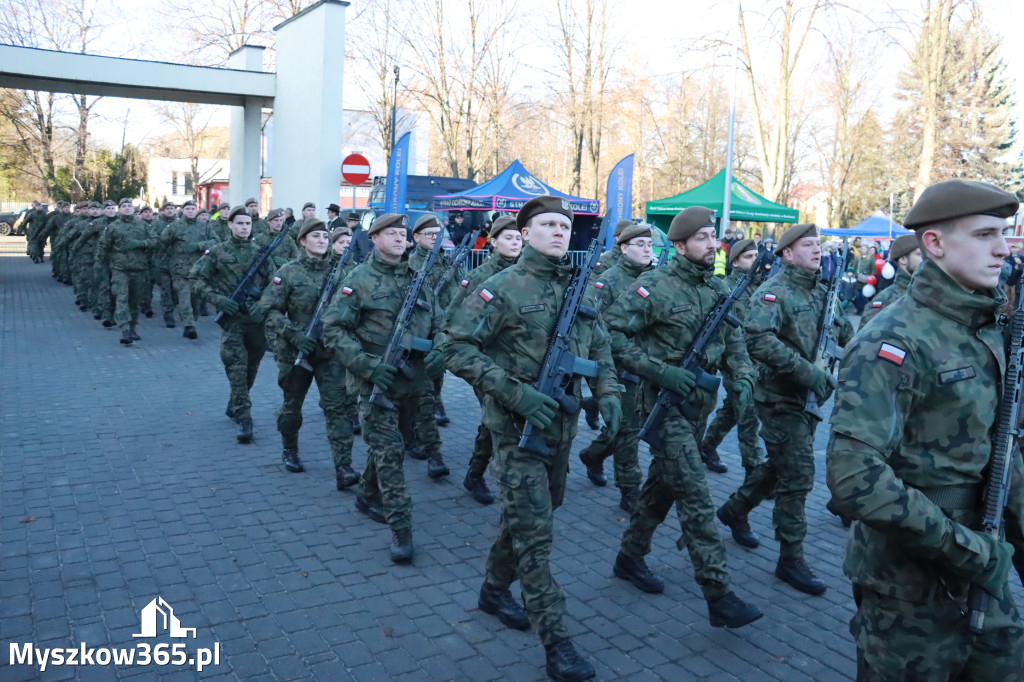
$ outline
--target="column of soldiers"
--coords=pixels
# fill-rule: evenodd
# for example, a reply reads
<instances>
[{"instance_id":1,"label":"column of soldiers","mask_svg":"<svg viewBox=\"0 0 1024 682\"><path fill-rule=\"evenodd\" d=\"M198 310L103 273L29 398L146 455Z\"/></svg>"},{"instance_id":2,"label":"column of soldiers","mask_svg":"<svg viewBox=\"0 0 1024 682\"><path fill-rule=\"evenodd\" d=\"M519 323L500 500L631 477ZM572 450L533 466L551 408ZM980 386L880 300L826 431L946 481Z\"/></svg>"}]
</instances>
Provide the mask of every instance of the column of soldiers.
<instances>
[{"instance_id":1,"label":"column of soldiers","mask_svg":"<svg viewBox=\"0 0 1024 682\"><path fill-rule=\"evenodd\" d=\"M665 584L645 563L655 531L673 507L713 627L742 628L763 615L734 592L716 516L746 550L760 546L748 517L766 499L775 498L772 522L780 551L774 574L799 592L821 596L827 589L805 560L806 502L815 474L813 441L818 419L806 405L812 395L820 407L836 392L826 469L833 507L853 522L844 570L852 581L857 611L851 623L861 680L1024 680L1024 629L1008 586L1009 570L1024 572L1024 460L1014 447L1004 540L978 530L1006 359L1005 298L997 283L1007 246L1001 232L1018 207L1016 196L981 182L941 182L924 191L904 221L916 234L893 242L898 278L856 333L840 311L832 334L845 348L838 379L814 360L828 289L820 277L821 241L813 223L790 227L774 247L782 268L733 309L743 326L720 325L699 361L703 372L723 378L727 402L707 428L718 395L679 363L710 310L756 260L758 244L742 239L729 251L732 278L715 277L715 214L706 208L688 208L673 219L667 235L672 259L652 269L652 228L625 221L586 292L598 315L578 317L569 336L573 352L599 367L587 383L606 428L579 454L592 483L604 485L603 459L613 456L621 507L631 515L611 572L647 593L661 593ZM407 254L408 221L405 215L382 214L365 233L372 248L365 262L351 261L323 319L322 335L307 329L323 284L354 236L333 205L334 231L309 214L299 224L292 258L271 260L256 280L263 297L242 307L228 296L259 250L252 237L256 203L220 213L231 236L211 244L214 227L177 223L157 232L131 217L131 203L83 206L51 232L55 277L73 282L83 311L110 304L90 275L108 276L123 344L133 341L150 251L160 242L195 257L187 275L192 293L176 288L179 307L195 293L227 316L220 352L232 391L226 414L238 423L240 442L252 440L250 389L266 346L264 322L273 330L283 402L277 418L286 470L303 471L297 443L305 394L316 379L339 490L356 488L355 509L391 529L391 560L411 563L413 503L406 486L403 460L411 438L442 462L433 412L437 381L447 369L473 386L483 415L464 486L480 503L501 502L501 525L486 562L477 604L509 628L536 630L545 649L547 673L555 680L589 680L595 670L576 649L564 621L566 601L550 566L554 512L562 503L578 415L534 387L564 292L573 272L566 255L574 216L566 201L540 196L491 228L492 260L457 280L446 302L428 284L421 291L407 330L431 349L413 351L402 368L381 359L406 292L441 226L430 216L413 225L415 252ZM733 425L738 427L744 482L716 511L704 472L725 470L716 449ZM663 390L678 395L691 409L672 411L658 427L646 480L639 471L637 432ZM968 633L964 616L972 584L993 597L984 634ZM368 458L361 475L352 467L352 413L357 405ZM551 454L543 458L518 446L527 422L538 431ZM275 234L282 216L271 211L261 233ZM582 403L582 377L573 376L566 389ZM312 369L295 373L299 352ZM489 463L497 494L483 481ZM513 597L510 586L519 580L523 600Z\"/></svg>"}]
</instances>

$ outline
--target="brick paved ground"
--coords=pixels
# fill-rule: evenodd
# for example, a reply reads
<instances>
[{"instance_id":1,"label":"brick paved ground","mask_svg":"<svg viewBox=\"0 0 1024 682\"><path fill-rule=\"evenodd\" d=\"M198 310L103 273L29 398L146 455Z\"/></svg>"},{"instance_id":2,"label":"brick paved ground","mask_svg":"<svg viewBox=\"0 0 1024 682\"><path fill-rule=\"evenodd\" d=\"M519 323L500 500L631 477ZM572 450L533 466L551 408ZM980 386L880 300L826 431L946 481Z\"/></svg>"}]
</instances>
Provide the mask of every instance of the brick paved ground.
<instances>
[{"instance_id":1,"label":"brick paved ground","mask_svg":"<svg viewBox=\"0 0 1024 682\"><path fill-rule=\"evenodd\" d=\"M388 560L389 532L352 510L353 493L337 493L315 389L309 397L300 444L307 473L290 475L280 464L280 444L273 417L280 398L270 357L264 362L253 393L256 440L240 446L223 412L228 392L212 318L200 319L198 343L187 341L156 318L140 321L141 342L122 348L116 329L105 329L74 307L71 290L50 279L50 267L30 264L21 238L0 238L0 361L2 368L0 480L0 679L197 678L190 668L93 666L88 668L9 666L9 643L33 642L37 647L136 646L140 610L159 594L186 626L199 630L187 649L221 643L220 665L206 668L199 678L254 680L528 680L543 679L544 655L534 634L509 631L475 607L486 552L496 534L499 508L476 505L461 488L479 412L468 386L451 376L445 384L445 403L458 422L441 430L452 477L439 483L427 479L424 462L409 461L406 468L414 503L415 566L395 566ZM841 568L845 531L824 509L823 454L827 433L819 428L817 485L808 502L808 560L830 586L823 598L804 597L773 578L776 548L770 528L770 508L757 510L750 519L765 543L751 553L726 540L735 589L765 609L764 619L738 631L711 628L686 553L675 550L678 527L674 517L658 532L649 565L668 582L664 595L645 595L612 576L611 567L626 520L613 487L594 489L578 464L570 471L566 503L557 515L553 571L568 595L569 630L603 679L831 680L852 678L854 650L847 628L853 602ZM742 479L734 436L722 448L731 472L710 478L713 497L720 504ZM576 451L596 434L582 424ZM365 446L358 441L354 457L357 468L365 462Z\"/></svg>"}]
</instances>

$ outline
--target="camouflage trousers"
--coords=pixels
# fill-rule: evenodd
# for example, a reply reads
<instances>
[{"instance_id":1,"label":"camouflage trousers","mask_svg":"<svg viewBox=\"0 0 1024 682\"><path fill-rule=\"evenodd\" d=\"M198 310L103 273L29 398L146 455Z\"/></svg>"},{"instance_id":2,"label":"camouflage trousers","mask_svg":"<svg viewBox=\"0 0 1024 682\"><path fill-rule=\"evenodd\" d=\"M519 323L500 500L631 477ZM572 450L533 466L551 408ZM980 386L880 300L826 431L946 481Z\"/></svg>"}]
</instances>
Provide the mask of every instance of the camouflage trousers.
<instances>
[{"instance_id":1,"label":"camouflage trousers","mask_svg":"<svg viewBox=\"0 0 1024 682\"><path fill-rule=\"evenodd\" d=\"M738 414L732 389L727 387L725 400L706 430L702 444L705 450L716 450L733 427L738 426L737 434L742 465L748 472L764 462L765 456L758 433L759 425L756 412L753 408L742 414Z\"/></svg>"},{"instance_id":2,"label":"camouflage trousers","mask_svg":"<svg viewBox=\"0 0 1024 682\"><path fill-rule=\"evenodd\" d=\"M612 455L614 464L615 483L618 488L625 490L634 489L640 486L642 479L638 456L640 420L637 401L639 386L623 380L625 391L620 394L622 416L619 432L610 436L607 424L603 425L600 434L586 448L591 459L602 461Z\"/></svg>"},{"instance_id":3,"label":"camouflage trousers","mask_svg":"<svg viewBox=\"0 0 1024 682\"><path fill-rule=\"evenodd\" d=\"M509 420L506 428L492 433L494 455L492 470L502 507L499 534L490 551L486 564L486 581L493 586L506 589L516 580L520 581L526 611L543 644L551 644L567 638L569 634L564 622L565 598L562 590L551 574L550 556L553 539L553 513L563 502L570 449L575 431L574 424L563 423L558 441L544 440L550 449L550 456L540 456L517 447L523 424ZM556 420L569 421L568 417L560 413Z\"/></svg>"},{"instance_id":4,"label":"camouflage trousers","mask_svg":"<svg viewBox=\"0 0 1024 682\"><path fill-rule=\"evenodd\" d=\"M104 314L113 313L116 305L113 292L111 285L111 269L105 265L96 265L94 268L94 280L96 284L95 298L92 302L93 309L98 310Z\"/></svg>"},{"instance_id":5,"label":"camouflage trousers","mask_svg":"<svg viewBox=\"0 0 1024 682\"><path fill-rule=\"evenodd\" d=\"M469 474L478 477L484 475L492 459L493 453L493 440L490 430L481 422L478 426L473 450L468 467ZM481 391L474 387L474 391L482 410L483 394Z\"/></svg>"},{"instance_id":6,"label":"camouflage trousers","mask_svg":"<svg viewBox=\"0 0 1024 682\"><path fill-rule=\"evenodd\" d=\"M123 331L134 329L137 323L141 304L144 296L148 278L146 272L141 270L125 270L113 269L111 287L115 301L114 320L118 327Z\"/></svg>"},{"instance_id":7,"label":"camouflage trousers","mask_svg":"<svg viewBox=\"0 0 1024 682\"><path fill-rule=\"evenodd\" d=\"M855 584L853 590L858 610L851 620L850 628L857 645L857 679L861 682L971 682L983 680L987 682L1010 682L1024 679L1024 630L1007 582L998 603L993 599L984 635L970 635L960 606L939 588L924 603L915 603L883 595L869 588Z\"/></svg>"},{"instance_id":8,"label":"camouflage trousers","mask_svg":"<svg viewBox=\"0 0 1024 682\"><path fill-rule=\"evenodd\" d=\"M172 301L177 300L177 314L183 326L195 326L195 317L203 303L202 298L195 294L192 290L189 279L183 273L182 276L167 277L174 293L166 296L161 284L161 304L166 297ZM149 291L151 296L152 284Z\"/></svg>"},{"instance_id":9,"label":"camouflage trousers","mask_svg":"<svg viewBox=\"0 0 1024 682\"><path fill-rule=\"evenodd\" d=\"M75 297L91 305L95 297L95 270L93 260L84 254L74 254L70 261Z\"/></svg>"},{"instance_id":10,"label":"camouflage trousers","mask_svg":"<svg viewBox=\"0 0 1024 682\"><path fill-rule=\"evenodd\" d=\"M167 268L151 267L151 273L147 303L149 304L149 308L152 309L153 293L155 288L159 288L160 294L160 305L164 316L173 315L175 310L175 301L178 297L173 285L171 276ZM187 277L182 277L182 283L185 288L189 287L190 283Z\"/></svg>"},{"instance_id":11,"label":"camouflage trousers","mask_svg":"<svg viewBox=\"0 0 1024 682\"><path fill-rule=\"evenodd\" d=\"M44 247L46 239L45 236L41 239L37 237L32 237L28 239L28 255L32 258L42 259L44 254Z\"/></svg>"},{"instance_id":12,"label":"camouflage trousers","mask_svg":"<svg viewBox=\"0 0 1024 682\"><path fill-rule=\"evenodd\" d=\"M221 334L220 354L230 386L229 406L237 419L251 419L251 403L249 392L255 381L260 363L265 352L265 338L263 325L248 321L231 320Z\"/></svg>"},{"instance_id":13,"label":"camouflage trousers","mask_svg":"<svg viewBox=\"0 0 1024 682\"><path fill-rule=\"evenodd\" d=\"M708 415L704 411L695 424L673 409L663 422L657 433L664 441L664 451L651 447L652 462L621 544L622 553L637 560L650 553L653 535L658 526L664 522L670 509L675 505L682 535L677 543L678 550L687 549L694 569L695 579L707 600L718 599L729 590L729 576L726 566L726 550L715 524L715 512L706 479L705 468L700 458L696 436Z\"/></svg>"},{"instance_id":14,"label":"camouflage trousers","mask_svg":"<svg viewBox=\"0 0 1024 682\"><path fill-rule=\"evenodd\" d=\"M817 420L794 404L778 403L772 404L756 402L757 412L762 425L761 432L767 451L767 460L748 476L737 492L733 494L725 505L733 515L745 515L760 504L774 489L775 497L773 519L776 540L780 541L780 555L784 558L803 558L803 541L806 534L805 501L813 486L815 469L813 443Z\"/></svg>"},{"instance_id":15,"label":"camouflage trousers","mask_svg":"<svg viewBox=\"0 0 1024 682\"><path fill-rule=\"evenodd\" d=\"M432 387L428 387L425 391L409 398L405 408L399 410L399 430L406 450L418 445L428 457L441 454L441 442L435 418L435 394Z\"/></svg>"},{"instance_id":16,"label":"camouflage trousers","mask_svg":"<svg viewBox=\"0 0 1024 682\"><path fill-rule=\"evenodd\" d=\"M71 276L67 264L67 250L64 241L59 236L51 242L51 268L54 275L60 279L64 279Z\"/></svg>"},{"instance_id":17,"label":"camouflage trousers","mask_svg":"<svg viewBox=\"0 0 1024 682\"><path fill-rule=\"evenodd\" d=\"M319 404L325 415L327 435L335 468L352 463L353 438L351 416L355 408L355 397L346 391L346 371L334 352L318 348L308 360L313 369L312 373L294 365L295 352L282 353L278 364L279 370L278 384L283 389L283 402L277 413L277 427L282 437L282 447L286 449L298 449L300 428L303 422L302 409L306 395L315 378L320 398Z\"/></svg>"}]
</instances>

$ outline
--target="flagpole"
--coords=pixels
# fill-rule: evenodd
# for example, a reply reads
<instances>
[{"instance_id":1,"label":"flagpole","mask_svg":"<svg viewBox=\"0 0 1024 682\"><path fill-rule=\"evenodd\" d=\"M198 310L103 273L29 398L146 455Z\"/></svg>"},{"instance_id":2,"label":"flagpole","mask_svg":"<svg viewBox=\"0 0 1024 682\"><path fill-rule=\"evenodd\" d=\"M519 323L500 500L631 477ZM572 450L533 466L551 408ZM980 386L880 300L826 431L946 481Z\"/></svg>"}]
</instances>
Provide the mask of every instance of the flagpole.
<instances>
[{"instance_id":1,"label":"flagpole","mask_svg":"<svg viewBox=\"0 0 1024 682\"><path fill-rule=\"evenodd\" d=\"M733 31L732 78L730 92L730 98L725 173L724 194L719 237L724 236L725 231L729 229L731 202L731 189L733 169L734 129L735 118L737 69L738 61L739 19L741 8L740 0L736 0Z\"/></svg>"}]
</instances>

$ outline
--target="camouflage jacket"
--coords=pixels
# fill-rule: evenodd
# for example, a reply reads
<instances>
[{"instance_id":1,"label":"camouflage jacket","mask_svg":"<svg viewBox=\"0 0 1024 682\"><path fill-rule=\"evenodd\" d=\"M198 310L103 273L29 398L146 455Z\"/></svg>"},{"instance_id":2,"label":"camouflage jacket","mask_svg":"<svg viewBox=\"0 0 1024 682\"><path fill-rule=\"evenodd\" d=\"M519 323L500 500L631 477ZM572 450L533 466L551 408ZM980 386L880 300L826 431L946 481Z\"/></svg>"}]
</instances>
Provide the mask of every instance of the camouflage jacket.
<instances>
[{"instance_id":1,"label":"camouflage jacket","mask_svg":"<svg viewBox=\"0 0 1024 682\"><path fill-rule=\"evenodd\" d=\"M958 286L935 264L927 260L914 275L907 293L885 309L854 338L842 359L827 456L827 478L835 505L855 521L847 551L844 570L854 583L903 600L922 601L935 592L963 597L967 586L944 570L943 545L981 554L983 542L962 527L978 528L980 506L943 504L939 492L958 486L980 494L991 455L993 431L1005 368L1004 339L997 320L1005 298L1000 290L970 293ZM1007 541L1015 547L1013 562L1019 573L1024 567L1024 465L1015 448L1009 501L1004 515Z\"/></svg>"},{"instance_id":2,"label":"camouflage jacket","mask_svg":"<svg viewBox=\"0 0 1024 682\"><path fill-rule=\"evenodd\" d=\"M571 280L572 268L567 257L555 263L526 244L517 263L490 277L453 311L440 346L445 355L448 369L485 394L482 405L484 424L493 430L522 429L523 419L507 408L522 396L522 383L532 384L537 381L565 292ZM579 317L574 322L569 349L578 356L598 362L597 376L587 380L595 397L618 394L622 388L617 382L607 333L596 320ZM569 428L575 432L577 415L570 415L571 419L556 419L540 436L551 438L558 429ZM568 390L578 401L581 397L580 380L574 380Z\"/></svg>"},{"instance_id":3,"label":"camouflage jacket","mask_svg":"<svg viewBox=\"0 0 1024 682\"><path fill-rule=\"evenodd\" d=\"M236 288L259 253L259 247L249 238L243 239L232 237L230 241L218 244L209 249L193 266L189 274L193 291L205 300L214 304L220 296L229 296ZM256 290L251 293L251 299L258 299L270 280L271 267L268 262L264 262L254 279L253 286ZM248 320L248 316L238 315L238 320Z\"/></svg>"},{"instance_id":4,"label":"camouflage jacket","mask_svg":"<svg viewBox=\"0 0 1024 682\"><path fill-rule=\"evenodd\" d=\"M211 220L210 223L215 233L222 242L229 241L232 237L232 235L226 219L222 217L215 220Z\"/></svg>"},{"instance_id":5,"label":"camouflage jacket","mask_svg":"<svg viewBox=\"0 0 1024 682\"><path fill-rule=\"evenodd\" d=\"M375 251L368 262L359 265L343 280L324 317L323 343L336 352L351 374L350 390L366 396L373 389L368 379L378 364L392 334L409 286L416 274L405 259L397 264L387 263ZM409 331L414 336L430 340L439 331L442 321L430 288L424 285L411 316ZM395 396L406 395L422 390L427 380L421 371L423 354L415 350L408 363L415 375L412 379L400 372L388 393Z\"/></svg>"},{"instance_id":6,"label":"camouflage jacket","mask_svg":"<svg viewBox=\"0 0 1024 682\"><path fill-rule=\"evenodd\" d=\"M46 223L48 214L44 211L39 209L30 209L26 214L24 222L23 229L28 239L37 239L38 233Z\"/></svg>"},{"instance_id":7,"label":"camouflage jacket","mask_svg":"<svg viewBox=\"0 0 1024 682\"><path fill-rule=\"evenodd\" d=\"M348 261L341 274L341 278L342 280L350 274L359 264L355 259L357 254L353 252ZM328 252L331 263L336 265L343 254L336 253L332 247ZM302 252L303 250L300 246L299 250Z\"/></svg>"},{"instance_id":8,"label":"camouflage jacket","mask_svg":"<svg viewBox=\"0 0 1024 682\"><path fill-rule=\"evenodd\" d=\"M209 223L202 223L195 219L182 218L167 225L160 234L160 246L165 250L164 257L171 273L177 277L187 277L192 266L206 251L220 242Z\"/></svg>"},{"instance_id":9,"label":"camouflage jacket","mask_svg":"<svg viewBox=\"0 0 1024 682\"><path fill-rule=\"evenodd\" d=\"M733 305L730 313L740 320L744 320L749 302L754 292L764 279L761 275L757 275L747 287L743 295L739 297ZM735 288L738 281L744 273L739 270L734 268L730 274L720 279L727 290L731 290Z\"/></svg>"},{"instance_id":10,"label":"camouflage jacket","mask_svg":"<svg viewBox=\"0 0 1024 682\"><path fill-rule=\"evenodd\" d=\"M269 259L273 264L276 269L291 261L299 257L305 251L298 246L294 238L296 231L289 231L272 253ZM259 234L253 233L255 243L261 247L269 245L281 232L272 232L269 228Z\"/></svg>"},{"instance_id":11,"label":"camouflage jacket","mask_svg":"<svg viewBox=\"0 0 1024 682\"><path fill-rule=\"evenodd\" d=\"M492 276L514 264L518 261L518 257L511 259L501 257L492 253L492 257L478 267L471 270L458 282L455 294L448 308L450 316L452 310L460 306L467 296L471 293L485 281Z\"/></svg>"},{"instance_id":12,"label":"camouflage jacket","mask_svg":"<svg viewBox=\"0 0 1024 682\"><path fill-rule=\"evenodd\" d=\"M55 239L63 227L71 217L71 214L60 211L56 211L50 215L42 229L37 236L40 241L44 241L48 238Z\"/></svg>"},{"instance_id":13,"label":"camouflage jacket","mask_svg":"<svg viewBox=\"0 0 1024 682\"><path fill-rule=\"evenodd\" d=\"M251 235L254 239L264 233L269 232L269 223L266 219L259 217L253 217L252 222ZM296 230L297 230L302 221L301 219L297 219L296 226ZM229 229L229 235L230 233L230 227Z\"/></svg>"},{"instance_id":14,"label":"camouflage jacket","mask_svg":"<svg viewBox=\"0 0 1024 682\"><path fill-rule=\"evenodd\" d=\"M76 214L71 214L69 219L58 232L57 237L54 241L54 247L59 249L70 248L71 244L75 241L80 233L80 228L88 219L84 215Z\"/></svg>"},{"instance_id":15,"label":"camouflage jacket","mask_svg":"<svg viewBox=\"0 0 1024 682\"><path fill-rule=\"evenodd\" d=\"M613 246L611 249L603 252L599 258L592 277L602 277L604 272L617 265L622 258L621 250Z\"/></svg>"},{"instance_id":16,"label":"camouflage jacket","mask_svg":"<svg viewBox=\"0 0 1024 682\"><path fill-rule=\"evenodd\" d=\"M267 311L267 327L277 332L278 344L277 351L287 364L293 363L298 350L293 344L295 337L305 332L314 314L325 283L336 264L336 260L329 258L311 258L304 252L301 256L285 264L277 270L260 300L260 306ZM319 343L314 356L327 356L331 351ZM335 290L335 296L340 288L340 284Z\"/></svg>"},{"instance_id":17,"label":"camouflage jacket","mask_svg":"<svg viewBox=\"0 0 1024 682\"><path fill-rule=\"evenodd\" d=\"M154 220L152 225L155 232L159 235L161 235L161 239L152 251L152 259L154 267L158 270L163 271L169 271L169 256L163 242L162 236L166 229L177 222L177 219L164 217L163 215L158 215Z\"/></svg>"},{"instance_id":18,"label":"camouflage jacket","mask_svg":"<svg viewBox=\"0 0 1024 682\"><path fill-rule=\"evenodd\" d=\"M629 288L629 287L642 273L652 269L652 265L642 266L627 258L619 257L615 264L605 270L595 272L590 281L585 299L592 303L599 312L604 310Z\"/></svg>"},{"instance_id":19,"label":"camouflage jacket","mask_svg":"<svg viewBox=\"0 0 1024 682\"><path fill-rule=\"evenodd\" d=\"M90 219L79 227L78 234L71 247L76 259L83 259L93 263L96 257L96 249L100 236L113 219L101 215L95 218Z\"/></svg>"},{"instance_id":20,"label":"camouflage jacket","mask_svg":"<svg viewBox=\"0 0 1024 682\"><path fill-rule=\"evenodd\" d=\"M820 274L783 264L778 274L762 284L750 297L744 319L744 331L749 356L758 366L759 381L755 387L754 398L761 402L786 403L803 406L808 389L813 382L813 368L812 361L818 340L822 315L826 301L827 287L820 279ZM841 310L837 310L835 321L835 333L839 345L845 345L853 334L852 326Z\"/></svg>"},{"instance_id":21,"label":"camouflage jacket","mask_svg":"<svg viewBox=\"0 0 1024 682\"><path fill-rule=\"evenodd\" d=\"M601 314L611 335L613 353L619 363L627 370L646 379L652 379L666 365L678 366L704 321L724 291L724 285L713 277L713 269L696 264L684 258L675 258L663 267L645 272ZM723 368L731 382L747 377L753 382L753 368L744 346L742 333L729 325L722 324L707 347L702 364L703 369L712 374ZM717 393L696 387L688 398L693 406L703 413L710 412L717 400ZM644 410L652 409L659 389L652 381L645 381L643 390Z\"/></svg>"},{"instance_id":22,"label":"camouflage jacket","mask_svg":"<svg viewBox=\"0 0 1024 682\"><path fill-rule=\"evenodd\" d=\"M461 265L452 276L438 294L437 299L443 314L448 310L458 287L458 283L464 278L465 268ZM425 287L429 287L432 291L437 285L444 273L450 266L453 258L441 248L433 267L427 276ZM421 270L429 251L417 245L412 250L409 255L409 267L417 272Z\"/></svg>"},{"instance_id":23,"label":"camouflage jacket","mask_svg":"<svg viewBox=\"0 0 1024 682\"><path fill-rule=\"evenodd\" d=\"M149 225L132 217L118 216L107 227L101 236L97 248L97 263L105 262L111 269L133 271L149 270L149 253L158 241L158 237Z\"/></svg>"},{"instance_id":24,"label":"camouflage jacket","mask_svg":"<svg viewBox=\"0 0 1024 682\"><path fill-rule=\"evenodd\" d=\"M905 294L908 289L911 279L911 275L905 271L902 267L898 267L896 275L892 285L883 290L875 296L865 310L860 323L861 329L883 309Z\"/></svg>"}]
</instances>

